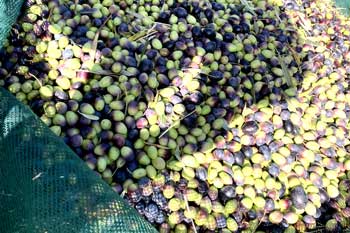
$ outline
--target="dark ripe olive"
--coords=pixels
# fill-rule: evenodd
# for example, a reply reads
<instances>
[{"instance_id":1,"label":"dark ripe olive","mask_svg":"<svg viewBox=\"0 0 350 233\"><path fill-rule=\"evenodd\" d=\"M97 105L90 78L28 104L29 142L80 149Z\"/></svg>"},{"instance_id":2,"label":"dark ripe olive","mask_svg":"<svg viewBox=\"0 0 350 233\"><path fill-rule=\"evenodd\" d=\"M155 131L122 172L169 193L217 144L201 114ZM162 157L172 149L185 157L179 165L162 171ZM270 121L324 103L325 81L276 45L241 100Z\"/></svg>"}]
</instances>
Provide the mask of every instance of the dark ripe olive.
<instances>
[{"instance_id":1,"label":"dark ripe olive","mask_svg":"<svg viewBox=\"0 0 350 233\"><path fill-rule=\"evenodd\" d=\"M216 70L215 71L211 71L209 74L209 77L211 81L219 81L223 79L224 78L224 74L220 71Z\"/></svg>"},{"instance_id":2,"label":"dark ripe olive","mask_svg":"<svg viewBox=\"0 0 350 233\"><path fill-rule=\"evenodd\" d=\"M250 62L244 59L243 58L240 62L241 66L241 70L245 73L249 73L251 70Z\"/></svg>"},{"instance_id":3,"label":"dark ripe olive","mask_svg":"<svg viewBox=\"0 0 350 233\"><path fill-rule=\"evenodd\" d=\"M181 7L178 7L174 9L173 12L177 17L182 18L186 18L186 17L188 14L185 8Z\"/></svg>"},{"instance_id":4,"label":"dark ripe olive","mask_svg":"<svg viewBox=\"0 0 350 233\"><path fill-rule=\"evenodd\" d=\"M133 171L137 169L138 168L138 164L137 160L133 160L127 163L127 169L132 172Z\"/></svg>"},{"instance_id":5,"label":"dark ripe olive","mask_svg":"<svg viewBox=\"0 0 350 233\"><path fill-rule=\"evenodd\" d=\"M241 150L245 157L250 158L251 158L252 154L253 156L253 151L252 147L248 146L243 146Z\"/></svg>"},{"instance_id":6,"label":"dark ripe olive","mask_svg":"<svg viewBox=\"0 0 350 233\"><path fill-rule=\"evenodd\" d=\"M206 51L210 53L214 52L217 47L216 42L212 41L210 41L206 43L204 48L205 48Z\"/></svg>"},{"instance_id":7,"label":"dark ripe olive","mask_svg":"<svg viewBox=\"0 0 350 233\"><path fill-rule=\"evenodd\" d=\"M84 125L90 125L91 124L91 120L87 118L82 116L82 117L79 118L79 124Z\"/></svg>"},{"instance_id":8,"label":"dark ripe olive","mask_svg":"<svg viewBox=\"0 0 350 233\"><path fill-rule=\"evenodd\" d=\"M92 92L88 92L84 94L83 99L84 102L93 102L96 97L96 94Z\"/></svg>"},{"instance_id":9,"label":"dark ripe olive","mask_svg":"<svg viewBox=\"0 0 350 233\"><path fill-rule=\"evenodd\" d=\"M294 127L291 121L289 120L285 120L284 123L284 128L287 133L292 133L294 131Z\"/></svg>"},{"instance_id":10,"label":"dark ripe olive","mask_svg":"<svg viewBox=\"0 0 350 233\"><path fill-rule=\"evenodd\" d=\"M238 65L234 65L231 70L231 74L233 77L237 77L240 73L241 71L241 67ZM229 57L230 59L230 56Z\"/></svg>"},{"instance_id":11,"label":"dark ripe olive","mask_svg":"<svg viewBox=\"0 0 350 233\"><path fill-rule=\"evenodd\" d=\"M230 185L231 186L224 186L224 187L220 189L219 194L220 196L224 196L226 199L226 200L234 198L236 195L235 187Z\"/></svg>"},{"instance_id":12,"label":"dark ripe olive","mask_svg":"<svg viewBox=\"0 0 350 233\"><path fill-rule=\"evenodd\" d=\"M183 51L187 49L187 44L183 41L176 41L175 44L175 48L179 50L182 50Z\"/></svg>"},{"instance_id":13,"label":"dark ripe olive","mask_svg":"<svg viewBox=\"0 0 350 233\"><path fill-rule=\"evenodd\" d=\"M204 10L204 13L207 19L210 21L213 19L213 15L214 15L213 11L210 9L208 8Z\"/></svg>"},{"instance_id":14,"label":"dark ripe olive","mask_svg":"<svg viewBox=\"0 0 350 233\"><path fill-rule=\"evenodd\" d=\"M232 215L236 221L238 223L242 222L243 218L243 211L237 211L232 214Z\"/></svg>"},{"instance_id":15,"label":"dark ripe olive","mask_svg":"<svg viewBox=\"0 0 350 233\"><path fill-rule=\"evenodd\" d=\"M192 32L192 36L196 38L202 37L200 36L202 35L201 28L198 26L193 26L191 32Z\"/></svg>"},{"instance_id":16,"label":"dark ripe olive","mask_svg":"<svg viewBox=\"0 0 350 233\"><path fill-rule=\"evenodd\" d=\"M215 39L216 37L216 33L214 29L212 28L206 27L208 28L204 28L203 31L204 36L208 38L209 39Z\"/></svg>"},{"instance_id":17,"label":"dark ripe olive","mask_svg":"<svg viewBox=\"0 0 350 233\"><path fill-rule=\"evenodd\" d=\"M133 140L131 141L135 141L138 137L139 133L137 129L131 129L128 133L128 139Z\"/></svg>"},{"instance_id":18,"label":"dark ripe olive","mask_svg":"<svg viewBox=\"0 0 350 233\"><path fill-rule=\"evenodd\" d=\"M273 153L277 151L280 147L281 146L278 142L274 141L270 143L269 146L271 152Z\"/></svg>"},{"instance_id":19,"label":"dark ripe olive","mask_svg":"<svg viewBox=\"0 0 350 233\"><path fill-rule=\"evenodd\" d=\"M84 126L80 128L80 135L84 138L86 138L93 130L94 129L88 126Z\"/></svg>"},{"instance_id":20,"label":"dark ripe olive","mask_svg":"<svg viewBox=\"0 0 350 233\"><path fill-rule=\"evenodd\" d=\"M254 51L254 47L252 45L248 44L247 43L244 47L245 52L248 53L252 53Z\"/></svg>"},{"instance_id":21,"label":"dark ripe olive","mask_svg":"<svg viewBox=\"0 0 350 233\"><path fill-rule=\"evenodd\" d=\"M242 166L244 162L244 154L240 151L235 153L234 152L234 156L233 154L235 160L235 164Z\"/></svg>"},{"instance_id":22,"label":"dark ripe olive","mask_svg":"<svg viewBox=\"0 0 350 233\"><path fill-rule=\"evenodd\" d=\"M147 50L146 54L145 52L146 56L150 59L153 59L157 56L158 52L154 49L149 49L151 50Z\"/></svg>"},{"instance_id":23,"label":"dark ripe olive","mask_svg":"<svg viewBox=\"0 0 350 233\"><path fill-rule=\"evenodd\" d=\"M266 212L270 212L274 210L275 209L275 205L273 200L269 198L267 200L266 198L265 206L264 208Z\"/></svg>"},{"instance_id":24,"label":"dark ripe olive","mask_svg":"<svg viewBox=\"0 0 350 233\"><path fill-rule=\"evenodd\" d=\"M81 157L83 154L83 150L79 147L77 147L73 149L76 154Z\"/></svg>"},{"instance_id":25,"label":"dark ripe olive","mask_svg":"<svg viewBox=\"0 0 350 233\"><path fill-rule=\"evenodd\" d=\"M99 136L102 142L103 141L108 141L112 139L113 135L112 131L104 130L99 134Z\"/></svg>"},{"instance_id":26,"label":"dark ripe olive","mask_svg":"<svg viewBox=\"0 0 350 233\"><path fill-rule=\"evenodd\" d=\"M191 115L183 119L182 122L185 126L191 129L197 127L197 116L194 114Z\"/></svg>"},{"instance_id":27,"label":"dark ripe olive","mask_svg":"<svg viewBox=\"0 0 350 233\"><path fill-rule=\"evenodd\" d=\"M117 134L113 136L112 141L114 144L115 145L118 147L121 147L125 145L125 136L118 134Z\"/></svg>"},{"instance_id":28,"label":"dark ripe olive","mask_svg":"<svg viewBox=\"0 0 350 233\"><path fill-rule=\"evenodd\" d=\"M239 25L233 25L232 28L234 33L241 33L242 31L242 27Z\"/></svg>"},{"instance_id":29,"label":"dark ripe olive","mask_svg":"<svg viewBox=\"0 0 350 233\"><path fill-rule=\"evenodd\" d=\"M230 151L226 150L225 152L224 150L224 156L222 160L228 164L232 165L235 163L235 159L234 156Z\"/></svg>"},{"instance_id":30,"label":"dark ripe olive","mask_svg":"<svg viewBox=\"0 0 350 233\"><path fill-rule=\"evenodd\" d=\"M214 108L213 111L214 116L216 116L218 118L224 117L226 114L226 109L222 108Z\"/></svg>"},{"instance_id":31,"label":"dark ripe olive","mask_svg":"<svg viewBox=\"0 0 350 233\"><path fill-rule=\"evenodd\" d=\"M166 58L165 58L161 56L159 57L158 58L156 61L157 66L165 66L167 62Z\"/></svg>"},{"instance_id":32,"label":"dark ripe olive","mask_svg":"<svg viewBox=\"0 0 350 233\"><path fill-rule=\"evenodd\" d=\"M129 56L125 56L125 59L121 62L125 63L123 64L130 67L137 67L137 60L133 57Z\"/></svg>"},{"instance_id":33,"label":"dark ripe olive","mask_svg":"<svg viewBox=\"0 0 350 233\"><path fill-rule=\"evenodd\" d=\"M118 169L115 173L113 177L115 178L116 182L121 183L122 183L128 178L128 174L126 170L122 169Z\"/></svg>"},{"instance_id":34,"label":"dark ripe olive","mask_svg":"<svg viewBox=\"0 0 350 233\"><path fill-rule=\"evenodd\" d=\"M276 177L279 175L280 171L280 170L277 164L273 163L269 166L269 167L268 171L271 176Z\"/></svg>"},{"instance_id":35,"label":"dark ripe olive","mask_svg":"<svg viewBox=\"0 0 350 233\"><path fill-rule=\"evenodd\" d=\"M198 167L195 172L196 177L200 180L205 182L207 178L207 169L203 167Z\"/></svg>"},{"instance_id":36,"label":"dark ripe olive","mask_svg":"<svg viewBox=\"0 0 350 233\"><path fill-rule=\"evenodd\" d=\"M225 9L224 5L220 4L222 3L212 2L212 6L213 10L217 11L221 10L225 10Z\"/></svg>"},{"instance_id":37,"label":"dark ripe olive","mask_svg":"<svg viewBox=\"0 0 350 233\"><path fill-rule=\"evenodd\" d=\"M215 119L216 121L216 117L212 114L210 114L206 116L206 119L207 123L212 123Z\"/></svg>"},{"instance_id":38,"label":"dark ripe olive","mask_svg":"<svg viewBox=\"0 0 350 233\"><path fill-rule=\"evenodd\" d=\"M174 95L170 97L170 102L174 105L182 102L182 101L181 97L177 96L178 95Z\"/></svg>"},{"instance_id":39,"label":"dark ripe olive","mask_svg":"<svg viewBox=\"0 0 350 233\"><path fill-rule=\"evenodd\" d=\"M170 12L168 11L162 11L159 15L157 20L160 22L164 23L168 23L169 21L170 16Z\"/></svg>"},{"instance_id":40,"label":"dark ripe olive","mask_svg":"<svg viewBox=\"0 0 350 233\"><path fill-rule=\"evenodd\" d=\"M296 207L298 209L304 209L306 205L307 201L308 203L308 198L303 187L301 186L296 186L291 192L291 199L294 207Z\"/></svg>"},{"instance_id":41,"label":"dark ripe olive","mask_svg":"<svg viewBox=\"0 0 350 233\"><path fill-rule=\"evenodd\" d=\"M195 110L196 109L196 105L194 104L193 104L189 103L191 104L186 104L185 107L188 112L191 112Z\"/></svg>"},{"instance_id":42,"label":"dark ripe olive","mask_svg":"<svg viewBox=\"0 0 350 233\"><path fill-rule=\"evenodd\" d=\"M203 102L204 97L202 93L197 91L193 93L192 93L187 99L193 103L195 104L199 104Z\"/></svg>"},{"instance_id":43,"label":"dark ripe olive","mask_svg":"<svg viewBox=\"0 0 350 233\"><path fill-rule=\"evenodd\" d=\"M247 23L243 22L240 23L240 24L242 32L243 33L249 33L250 31L250 27Z\"/></svg>"},{"instance_id":44,"label":"dark ripe olive","mask_svg":"<svg viewBox=\"0 0 350 233\"><path fill-rule=\"evenodd\" d=\"M334 148L328 148L326 149L322 148L321 151L323 154L330 158L336 157L337 155L337 154Z\"/></svg>"},{"instance_id":45,"label":"dark ripe olive","mask_svg":"<svg viewBox=\"0 0 350 233\"><path fill-rule=\"evenodd\" d=\"M213 155L216 159L221 160L224 158L224 150L218 149L217 149L213 151Z\"/></svg>"},{"instance_id":46,"label":"dark ripe olive","mask_svg":"<svg viewBox=\"0 0 350 233\"><path fill-rule=\"evenodd\" d=\"M119 32L117 33L123 34L129 32L129 28L127 23L123 22L118 26L117 31Z\"/></svg>"},{"instance_id":47,"label":"dark ripe olive","mask_svg":"<svg viewBox=\"0 0 350 233\"><path fill-rule=\"evenodd\" d=\"M203 195L203 196L207 194L209 188L207 183L205 179L204 181L199 181L198 186L197 188L199 193Z\"/></svg>"},{"instance_id":48,"label":"dark ripe olive","mask_svg":"<svg viewBox=\"0 0 350 233\"><path fill-rule=\"evenodd\" d=\"M253 220L257 218L257 214L256 211L252 210L249 210L247 214L250 220Z\"/></svg>"},{"instance_id":49,"label":"dark ripe olive","mask_svg":"<svg viewBox=\"0 0 350 233\"><path fill-rule=\"evenodd\" d=\"M149 59L143 59L140 64L139 66L139 70L144 73L151 73L153 71L154 67L154 66L153 62Z\"/></svg>"},{"instance_id":50,"label":"dark ripe olive","mask_svg":"<svg viewBox=\"0 0 350 233\"><path fill-rule=\"evenodd\" d=\"M247 121L249 122L245 122L242 127L242 130L244 134L252 135L256 133L257 132L259 128L258 124L254 121Z\"/></svg>"}]
</instances>

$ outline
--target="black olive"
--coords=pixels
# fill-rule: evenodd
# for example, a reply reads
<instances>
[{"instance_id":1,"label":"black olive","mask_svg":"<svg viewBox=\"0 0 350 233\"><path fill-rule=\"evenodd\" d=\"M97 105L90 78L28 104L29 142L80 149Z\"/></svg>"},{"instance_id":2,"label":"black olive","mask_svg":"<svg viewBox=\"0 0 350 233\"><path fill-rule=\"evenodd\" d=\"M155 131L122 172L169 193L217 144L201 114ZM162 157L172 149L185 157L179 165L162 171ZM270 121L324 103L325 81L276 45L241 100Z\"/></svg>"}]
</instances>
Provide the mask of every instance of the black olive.
<instances>
[{"instance_id":1,"label":"black olive","mask_svg":"<svg viewBox=\"0 0 350 233\"><path fill-rule=\"evenodd\" d=\"M242 31L242 27L239 25L233 25L232 28L234 33L241 33Z\"/></svg>"},{"instance_id":2,"label":"black olive","mask_svg":"<svg viewBox=\"0 0 350 233\"><path fill-rule=\"evenodd\" d=\"M206 169L203 167L198 167L196 170L195 174L198 179L202 181L206 181L207 177L207 169Z\"/></svg>"},{"instance_id":3,"label":"black olive","mask_svg":"<svg viewBox=\"0 0 350 233\"><path fill-rule=\"evenodd\" d=\"M204 13L206 17L208 20L208 21L212 21L213 17L213 11L211 9L207 8L208 9L205 9Z\"/></svg>"},{"instance_id":4,"label":"black olive","mask_svg":"<svg viewBox=\"0 0 350 233\"><path fill-rule=\"evenodd\" d=\"M226 114L226 109L222 108L215 108L213 109L213 113L217 118L221 118L225 116Z\"/></svg>"},{"instance_id":5,"label":"black olive","mask_svg":"<svg viewBox=\"0 0 350 233\"><path fill-rule=\"evenodd\" d=\"M207 27L209 28L204 28L203 30L203 34L209 39L215 39L216 35L216 33L214 29L212 28Z\"/></svg>"},{"instance_id":6,"label":"black olive","mask_svg":"<svg viewBox=\"0 0 350 233\"><path fill-rule=\"evenodd\" d=\"M232 33L226 32L223 36L223 40L226 42L232 42L232 41L234 38L234 34Z\"/></svg>"},{"instance_id":7,"label":"black olive","mask_svg":"<svg viewBox=\"0 0 350 233\"><path fill-rule=\"evenodd\" d=\"M250 28L248 24L244 22L241 22L240 24L242 32L245 33L249 33L250 32Z\"/></svg>"},{"instance_id":8,"label":"black olive","mask_svg":"<svg viewBox=\"0 0 350 233\"><path fill-rule=\"evenodd\" d=\"M254 121L248 121L244 123L242 127L242 130L244 134L252 135L252 134L256 133L259 128L258 124Z\"/></svg>"},{"instance_id":9,"label":"black olive","mask_svg":"<svg viewBox=\"0 0 350 233\"><path fill-rule=\"evenodd\" d=\"M291 197L294 208L295 206L298 209L303 209L305 208L308 201L308 198L303 187L301 186L296 186L291 192Z\"/></svg>"},{"instance_id":10,"label":"black olive","mask_svg":"<svg viewBox=\"0 0 350 233\"><path fill-rule=\"evenodd\" d=\"M163 23L167 23L169 22L170 14L169 12L164 11L160 13L158 17L158 21Z\"/></svg>"},{"instance_id":11,"label":"black olive","mask_svg":"<svg viewBox=\"0 0 350 233\"><path fill-rule=\"evenodd\" d=\"M153 62L149 59L143 59L140 64L139 68L140 72L149 73L151 73L153 71L154 67Z\"/></svg>"},{"instance_id":12,"label":"black olive","mask_svg":"<svg viewBox=\"0 0 350 233\"><path fill-rule=\"evenodd\" d=\"M137 67L137 61L134 57L128 56L126 56L123 62L126 66L133 67Z\"/></svg>"},{"instance_id":13,"label":"black olive","mask_svg":"<svg viewBox=\"0 0 350 233\"><path fill-rule=\"evenodd\" d=\"M211 71L209 74L209 76L210 80L215 81L219 81L224 78L224 74L220 71Z\"/></svg>"},{"instance_id":14,"label":"black olive","mask_svg":"<svg viewBox=\"0 0 350 233\"><path fill-rule=\"evenodd\" d=\"M277 40L283 43L284 43L288 41L288 36L284 35L285 34L281 34L277 36Z\"/></svg>"},{"instance_id":15,"label":"black olive","mask_svg":"<svg viewBox=\"0 0 350 233\"><path fill-rule=\"evenodd\" d=\"M93 19L92 24L96 27L100 27L103 23L103 21L102 20L97 18L98 19Z\"/></svg>"},{"instance_id":16,"label":"black olive","mask_svg":"<svg viewBox=\"0 0 350 233\"><path fill-rule=\"evenodd\" d=\"M129 32L128 24L127 24L124 22L122 22L118 27L117 31L119 31L117 32L121 34Z\"/></svg>"},{"instance_id":17,"label":"black olive","mask_svg":"<svg viewBox=\"0 0 350 233\"><path fill-rule=\"evenodd\" d=\"M252 147L248 146L243 146L241 150L242 152L245 156L245 157L250 158L251 158L253 154L253 150Z\"/></svg>"},{"instance_id":18,"label":"black olive","mask_svg":"<svg viewBox=\"0 0 350 233\"><path fill-rule=\"evenodd\" d=\"M241 166L242 165L243 165L244 160L244 156L242 152L239 151L239 152L234 153L235 163L236 164Z\"/></svg>"},{"instance_id":19,"label":"black olive","mask_svg":"<svg viewBox=\"0 0 350 233\"><path fill-rule=\"evenodd\" d=\"M205 48L206 51L210 53L214 52L217 46L216 47L216 42L212 41L208 41L210 42L206 43Z\"/></svg>"},{"instance_id":20,"label":"black olive","mask_svg":"<svg viewBox=\"0 0 350 233\"><path fill-rule=\"evenodd\" d=\"M212 6L213 10L217 11L221 10L225 10L225 7L221 4L216 2L212 2Z\"/></svg>"},{"instance_id":21,"label":"black olive","mask_svg":"<svg viewBox=\"0 0 350 233\"><path fill-rule=\"evenodd\" d=\"M137 129L131 129L128 133L128 139L133 140L133 141L137 139L138 138L138 134L139 134Z\"/></svg>"},{"instance_id":22,"label":"black olive","mask_svg":"<svg viewBox=\"0 0 350 233\"><path fill-rule=\"evenodd\" d=\"M244 73L246 73L250 72L251 68L250 66L250 62L244 59L243 58L240 62L240 63L242 66L242 68L241 68Z\"/></svg>"},{"instance_id":23,"label":"black olive","mask_svg":"<svg viewBox=\"0 0 350 233\"><path fill-rule=\"evenodd\" d=\"M198 26L194 26L192 29L192 36L194 37L198 37L196 38L201 37L201 28Z\"/></svg>"},{"instance_id":24,"label":"black olive","mask_svg":"<svg viewBox=\"0 0 350 233\"><path fill-rule=\"evenodd\" d=\"M187 55L192 57L196 56L196 54L197 52L195 47L187 47L186 52Z\"/></svg>"},{"instance_id":25,"label":"black olive","mask_svg":"<svg viewBox=\"0 0 350 233\"><path fill-rule=\"evenodd\" d=\"M187 9L185 9L182 7L179 7L175 8L173 12L174 12L175 15L180 18L186 18L188 14L186 10Z\"/></svg>"},{"instance_id":26,"label":"black olive","mask_svg":"<svg viewBox=\"0 0 350 233\"><path fill-rule=\"evenodd\" d=\"M287 133L292 133L294 128L292 122L290 120L286 120L285 122L284 120L284 129L285 129Z\"/></svg>"},{"instance_id":27,"label":"black olive","mask_svg":"<svg viewBox=\"0 0 350 233\"><path fill-rule=\"evenodd\" d=\"M208 114L210 115L207 115L206 119L208 123L212 123L216 118L213 114Z\"/></svg>"},{"instance_id":28,"label":"black olive","mask_svg":"<svg viewBox=\"0 0 350 233\"><path fill-rule=\"evenodd\" d=\"M221 189L220 190L219 196L221 194L223 196L229 199L231 199L235 197L236 196L235 187L234 187L230 185L231 186L225 186Z\"/></svg>"},{"instance_id":29,"label":"black olive","mask_svg":"<svg viewBox=\"0 0 350 233\"><path fill-rule=\"evenodd\" d=\"M202 181L199 182L198 187L198 192L203 195L206 195L208 191L209 187L208 189L208 185L206 181L204 180L205 181L200 182Z\"/></svg>"}]
</instances>

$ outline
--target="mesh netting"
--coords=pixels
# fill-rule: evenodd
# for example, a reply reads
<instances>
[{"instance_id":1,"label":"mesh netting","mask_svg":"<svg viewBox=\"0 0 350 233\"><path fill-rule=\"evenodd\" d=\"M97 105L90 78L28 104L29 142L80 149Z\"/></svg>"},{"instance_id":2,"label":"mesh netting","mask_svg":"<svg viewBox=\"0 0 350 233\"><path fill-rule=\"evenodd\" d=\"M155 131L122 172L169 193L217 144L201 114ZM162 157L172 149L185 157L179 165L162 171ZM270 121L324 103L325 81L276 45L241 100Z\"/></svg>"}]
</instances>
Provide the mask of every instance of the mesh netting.
<instances>
[{"instance_id":1,"label":"mesh netting","mask_svg":"<svg viewBox=\"0 0 350 233\"><path fill-rule=\"evenodd\" d=\"M339 10L345 14L345 15L350 16L350 1L348 0L335 0L336 6L338 9L339 7Z\"/></svg>"},{"instance_id":2,"label":"mesh netting","mask_svg":"<svg viewBox=\"0 0 350 233\"><path fill-rule=\"evenodd\" d=\"M4 233L11 232L39 233L44 232L85 232L157 232L154 228L149 224L90 169L56 136L26 107L4 90L0 88L0 216L0 232Z\"/></svg>"},{"instance_id":3,"label":"mesh netting","mask_svg":"<svg viewBox=\"0 0 350 233\"><path fill-rule=\"evenodd\" d=\"M6 39L7 35L7 34L11 28L12 25L16 20L20 12L21 7L23 0L0 0L0 48L2 47L4 39Z\"/></svg>"}]
</instances>

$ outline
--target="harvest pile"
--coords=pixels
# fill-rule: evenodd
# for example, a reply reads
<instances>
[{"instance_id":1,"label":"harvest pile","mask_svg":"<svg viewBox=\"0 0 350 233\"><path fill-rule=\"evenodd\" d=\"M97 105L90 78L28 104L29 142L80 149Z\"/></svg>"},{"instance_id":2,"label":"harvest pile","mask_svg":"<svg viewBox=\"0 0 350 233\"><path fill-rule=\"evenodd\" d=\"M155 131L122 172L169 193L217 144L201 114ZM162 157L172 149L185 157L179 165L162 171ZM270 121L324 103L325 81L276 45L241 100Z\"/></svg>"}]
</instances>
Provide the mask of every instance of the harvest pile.
<instances>
[{"instance_id":1,"label":"harvest pile","mask_svg":"<svg viewBox=\"0 0 350 233\"><path fill-rule=\"evenodd\" d=\"M348 85L350 72L350 21L336 11L331 2L322 0L289 1L269 0L222 0L214 1L154 0L124 1L102 0L77 1L69 0L26 0L25 12L13 29L0 54L0 83L27 105L94 170L161 232L256 232L301 232L321 229L331 232L339 232L350 226L350 145L349 136L350 94Z\"/></svg>"}]
</instances>

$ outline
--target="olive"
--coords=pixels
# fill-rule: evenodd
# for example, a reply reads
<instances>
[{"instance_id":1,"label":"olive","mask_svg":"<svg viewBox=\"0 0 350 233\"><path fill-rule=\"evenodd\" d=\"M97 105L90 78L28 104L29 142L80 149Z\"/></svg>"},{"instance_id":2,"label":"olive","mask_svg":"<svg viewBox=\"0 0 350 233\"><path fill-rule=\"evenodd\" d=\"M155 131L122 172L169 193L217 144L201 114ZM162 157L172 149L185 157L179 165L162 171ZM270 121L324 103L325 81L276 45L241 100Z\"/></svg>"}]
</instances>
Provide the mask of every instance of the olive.
<instances>
[{"instance_id":1,"label":"olive","mask_svg":"<svg viewBox=\"0 0 350 233\"><path fill-rule=\"evenodd\" d=\"M304 209L306 206L308 199L304 189L300 186L296 186L291 192L291 198L294 206L299 209Z\"/></svg>"},{"instance_id":2,"label":"olive","mask_svg":"<svg viewBox=\"0 0 350 233\"><path fill-rule=\"evenodd\" d=\"M242 129L243 133L250 135L254 134L255 133L256 133L259 128L258 124L254 121L248 121L243 124Z\"/></svg>"}]
</instances>

